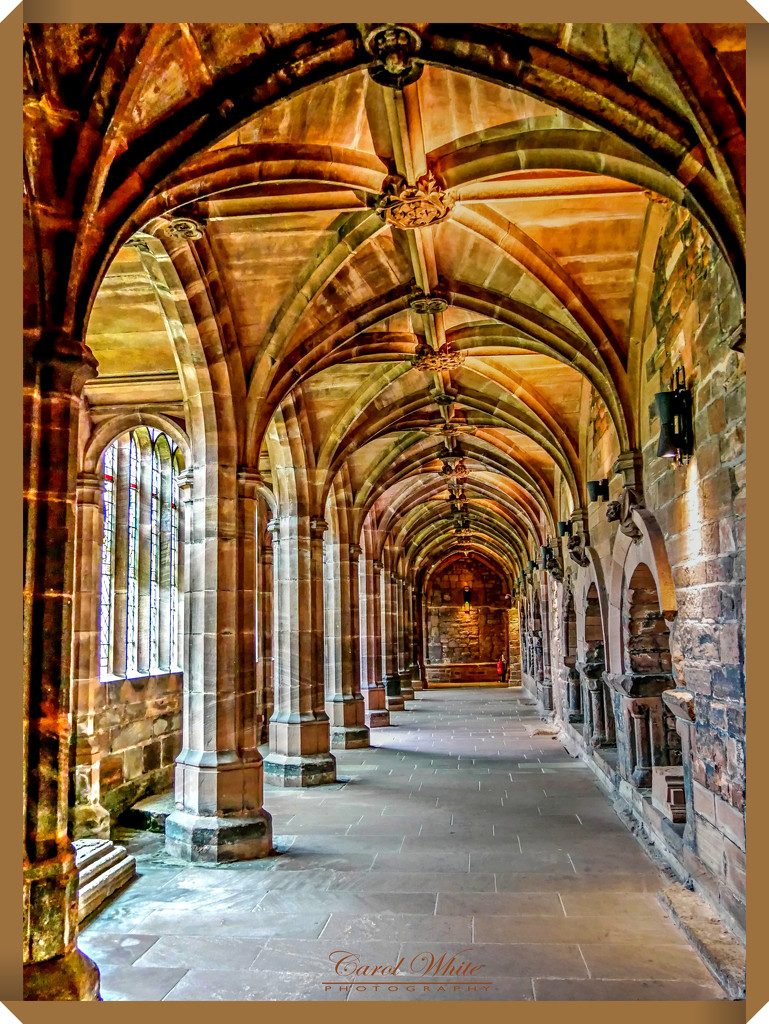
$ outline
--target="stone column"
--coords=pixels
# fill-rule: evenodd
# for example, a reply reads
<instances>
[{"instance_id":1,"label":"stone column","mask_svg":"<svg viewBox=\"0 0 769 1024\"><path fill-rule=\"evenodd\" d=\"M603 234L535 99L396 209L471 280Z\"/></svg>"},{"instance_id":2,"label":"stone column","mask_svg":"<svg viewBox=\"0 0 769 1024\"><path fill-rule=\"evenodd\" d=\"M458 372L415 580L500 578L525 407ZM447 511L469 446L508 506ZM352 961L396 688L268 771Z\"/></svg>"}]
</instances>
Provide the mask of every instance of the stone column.
<instances>
[{"instance_id":1,"label":"stone column","mask_svg":"<svg viewBox=\"0 0 769 1024\"><path fill-rule=\"evenodd\" d=\"M600 676L585 674L585 681L590 709L589 717L586 721L587 727L586 739L591 746L598 747L604 745L606 740L603 692L603 686Z\"/></svg>"},{"instance_id":2,"label":"stone column","mask_svg":"<svg viewBox=\"0 0 769 1024\"><path fill-rule=\"evenodd\" d=\"M567 659L566 670L566 717L568 722L577 724L583 722L583 716L581 696L581 685L579 673L574 665L567 664L570 659Z\"/></svg>"},{"instance_id":3,"label":"stone column","mask_svg":"<svg viewBox=\"0 0 769 1024\"><path fill-rule=\"evenodd\" d=\"M681 760L683 771L685 802L685 818L686 822L683 837L684 841L690 848L694 848L696 837L694 825L694 817L692 768L693 752L695 748L695 725L694 694L683 687L662 692L662 699L669 712L674 716L676 729L681 741Z\"/></svg>"},{"instance_id":4,"label":"stone column","mask_svg":"<svg viewBox=\"0 0 769 1024\"><path fill-rule=\"evenodd\" d=\"M273 518L268 521L262 536L262 542L259 549L259 594L257 626L259 638L259 645L257 665L257 686L260 715L260 743L267 743L269 739L269 721L274 711L274 637L275 625L274 580L275 576L274 567L275 556L274 539L279 530L279 519Z\"/></svg>"},{"instance_id":5,"label":"stone column","mask_svg":"<svg viewBox=\"0 0 769 1024\"><path fill-rule=\"evenodd\" d=\"M364 699L366 723L369 729L390 726L390 716L386 704L386 694L382 679L381 634L381 600L380 581L381 565L378 561L364 562L364 580L365 643L361 651L361 666L362 692ZM365 570L370 564L370 572Z\"/></svg>"},{"instance_id":6,"label":"stone column","mask_svg":"<svg viewBox=\"0 0 769 1024\"><path fill-rule=\"evenodd\" d=\"M330 671L326 707L330 724L331 747L343 749L369 747L369 730L365 723L365 708L360 686L359 593L358 560L362 550L359 545L334 540L337 549L334 570L331 577L335 612L327 642L332 649L328 662Z\"/></svg>"},{"instance_id":7,"label":"stone column","mask_svg":"<svg viewBox=\"0 0 769 1024\"><path fill-rule=\"evenodd\" d=\"M644 704L632 700L628 707L633 729L632 738L632 744L634 755L633 781L640 788L651 788L652 775L651 742L649 720L649 708Z\"/></svg>"},{"instance_id":8,"label":"stone column","mask_svg":"<svg viewBox=\"0 0 769 1024\"><path fill-rule=\"evenodd\" d=\"M402 578L397 578L396 583L398 628L397 632L398 646L398 669L400 681L401 693L404 701L414 700L414 692L411 682L411 670L408 663L408 649L407 638L409 633L410 605L410 600L406 590L406 581Z\"/></svg>"},{"instance_id":9,"label":"stone column","mask_svg":"<svg viewBox=\"0 0 769 1024\"><path fill-rule=\"evenodd\" d=\"M543 710L550 712L554 711L553 686L551 671L550 650L550 635L549 624L550 616L549 589L544 582L540 588L541 629L540 633L541 655L541 667L540 671L541 699ZM547 580L546 576L543 572L542 579Z\"/></svg>"},{"instance_id":10,"label":"stone column","mask_svg":"<svg viewBox=\"0 0 769 1024\"><path fill-rule=\"evenodd\" d=\"M110 813L100 803L100 743L96 731L96 715L104 707L103 688L100 683L100 604L101 552L103 528L102 476L84 472L77 476L74 575L72 681L73 739L75 743L74 805L70 810L70 825L72 838L110 838Z\"/></svg>"},{"instance_id":11,"label":"stone column","mask_svg":"<svg viewBox=\"0 0 769 1024\"><path fill-rule=\"evenodd\" d=\"M401 693L397 662L397 599L395 575L391 572L386 571L382 573L383 587L383 659L384 681L387 697L387 704L388 710L404 710L404 702Z\"/></svg>"},{"instance_id":12,"label":"stone column","mask_svg":"<svg viewBox=\"0 0 769 1024\"><path fill-rule=\"evenodd\" d=\"M409 601L410 613L409 631L407 639L407 644L410 651L410 675L412 691L424 689L422 667L420 663L419 618L419 610L416 587L410 583L407 588L407 600Z\"/></svg>"},{"instance_id":13,"label":"stone column","mask_svg":"<svg viewBox=\"0 0 769 1024\"><path fill-rule=\"evenodd\" d=\"M275 563L277 609L274 648L275 708L270 721L270 753L265 759L265 778L271 785L287 787L301 787L331 783L336 779L336 762L330 751L329 721L324 706L323 626L323 533L328 526L322 518L290 514L280 517L279 550Z\"/></svg>"},{"instance_id":14,"label":"stone column","mask_svg":"<svg viewBox=\"0 0 769 1024\"><path fill-rule=\"evenodd\" d=\"M241 741L241 757L249 763L262 762L258 747L260 741L260 723L257 702L256 655L256 609L257 563L256 541L257 489L262 483L261 477L253 469L243 468L238 471L238 506L237 510L238 572L237 607L238 615L237 636L238 640L236 714Z\"/></svg>"},{"instance_id":15,"label":"stone column","mask_svg":"<svg viewBox=\"0 0 769 1024\"><path fill-rule=\"evenodd\" d=\"M80 392L93 370L73 355L25 365L24 398L24 635L23 682L24 717L23 756L24 843L23 850L23 995L26 1000L99 1000L99 973L94 963L77 949L78 886L73 847L67 833L69 768L73 561L74 557L74 474Z\"/></svg>"},{"instance_id":16,"label":"stone column","mask_svg":"<svg viewBox=\"0 0 769 1024\"><path fill-rule=\"evenodd\" d=\"M251 859L268 855L272 848L271 816L263 809L263 778L262 761L251 733L245 734L238 665L240 559L239 546L244 537L239 525L239 505L252 510L251 482L246 475L239 489L235 467L223 460L215 465L199 464L192 467L192 484L185 505L185 629L183 747L176 761L175 784L176 810L165 820L166 850L172 856L209 863ZM227 460L222 449L219 458Z\"/></svg>"}]
</instances>

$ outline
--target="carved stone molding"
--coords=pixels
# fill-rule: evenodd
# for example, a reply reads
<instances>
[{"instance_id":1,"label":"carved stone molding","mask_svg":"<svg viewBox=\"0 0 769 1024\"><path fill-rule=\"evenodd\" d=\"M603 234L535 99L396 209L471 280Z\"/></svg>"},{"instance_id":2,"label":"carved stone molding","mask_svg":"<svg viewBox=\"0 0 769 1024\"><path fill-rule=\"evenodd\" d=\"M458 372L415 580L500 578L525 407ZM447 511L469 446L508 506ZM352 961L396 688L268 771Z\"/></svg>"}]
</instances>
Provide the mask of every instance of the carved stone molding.
<instances>
[{"instance_id":1,"label":"carved stone molding","mask_svg":"<svg viewBox=\"0 0 769 1024\"><path fill-rule=\"evenodd\" d=\"M350 561L354 562L358 561L362 552L362 547L359 545L354 543L349 545L348 550L348 556Z\"/></svg>"},{"instance_id":2,"label":"carved stone molding","mask_svg":"<svg viewBox=\"0 0 769 1024\"><path fill-rule=\"evenodd\" d=\"M411 185L400 175L389 176L384 180L382 192L375 202L375 208L388 224L406 230L413 230L439 222L447 217L454 205L454 199L439 184L431 170L417 179L415 185Z\"/></svg>"},{"instance_id":3,"label":"carved stone molding","mask_svg":"<svg viewBox=\"0 0 769 1024\"><path fill-rule=\"evenodd\" d=\"M145 254L151 255L152 251L146 239L142 235L137 233L127 240L123 247L134 249Z\"/></svg>"},{"instance_id":4,"label":"carved stone molding","mask_svg":"<svg viewBox=\"0 0 769 1024\"><path fill-rule=\"evenodd\" d=\"M448 298L441 292L437 290L429 294L425 294L423 290L419 288L414 288L411 293L409 303L409 307L414 311L422 315L429 314L436 314L444 312L450 304Z\"/></svg>"},{"instance_id":5,"label":"carved stone molding","mask_svg":"<svg viewBox=\"0 0 769 1024\"><path fill-rule=\"evenodd\" d=\"M201 239L203 236L205 228L204 224L195 219L187 217L179 217L171 220L168 224L167 230L170 236L176 239L195 241Z\"/></svg>"},{"instance_id":6,"label":"carved stone molding","mask_svg":"<svg viewBox=\"0 0 769 1024\"><path fill-rule=\"evenodd\" d=\"M587 567L590 562L585 550L587 539L586 535L581 533L576 533L568 538L567 547L569 556L578 566Z\"/></svg>"},{"instance_id":7,"label":"carved stone molding","mask_svg":"<svg viewBox=\"0 0 769 1024\"><path fill-rule=\"evenodd\" d=\"M644 507L643 502L631 488L626 488L621 499L607 503L606 516L608 522L619 522L619 528L622 533L635 541L640 541L642 534L632 518L633 509Z\"/></svg>"},{"instance_id":8,"label":"carved stone molding","mask_svg":"<svg viewBox=\"0 0 769 1024\"><path fill-rule=\"evenodd\" d=\"M378 24L370 27L364 35L364 48L379 62L368 69L369 75L377 84L399 90L416 81L422 75L423 65L414 58L421 48L421 39L415 31L404 26L393 24Z\"/></svg>"},{"instance_id":9,"label":"carved stone molding","mask_svg":"<svg viewBox=\"0 0 769 1024\"><path fill-rule=\"evenodd\" d=\"M411 361L414 368L421 371L441 371L456 368L464 362L465 353L455 349L450 342L446 342L436 350L432 349L424 340L418 344Z\"/></svg>"}]
</instances>

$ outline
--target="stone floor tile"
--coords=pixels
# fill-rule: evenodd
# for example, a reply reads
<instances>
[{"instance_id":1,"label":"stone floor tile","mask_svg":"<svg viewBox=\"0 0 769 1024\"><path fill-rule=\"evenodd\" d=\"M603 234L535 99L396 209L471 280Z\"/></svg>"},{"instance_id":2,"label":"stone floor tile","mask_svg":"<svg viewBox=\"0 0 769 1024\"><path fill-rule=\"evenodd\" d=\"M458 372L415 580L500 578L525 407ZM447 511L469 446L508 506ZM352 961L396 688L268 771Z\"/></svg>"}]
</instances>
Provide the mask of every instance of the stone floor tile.
<instances>
[{"instance_id":1,"label":"stone floor tile","mask_svg":"<svg viewBox=\"0 0 769 1024\"><path fill-rule=\"evenodd\" d=\"M557 893L447 893L439 891L435 914L440 915L471 915L477 918L480 915L506 915L510 917L564 917L563 907ZM510 941L502 939L490 939L486 941Z\"/></svg>"},{"instance_id":2,"label":"stone floor tile","mask_svg":"<svg viewBox=\"0 0 769 1024\"><path fill-rule=\"evenodd\" d=\"M328 914L305 915L301 917L263 912L203 913L181 912L170 909L153 911L147 918L149 932L170 935L209 935L214 931L221 935L238 935L259 938L275 936L317 938L328 920Z\"/></svg>"},{"instance_id":3,"label":"stone floor tile","mask_svg":"<svg viewBox=\"0 0 769 1024\"><path fill-rule=\"evenodd\" d=\"M432 942L470 942L472 938L471 916L441 916L383 912L354 915L332 913L320 937L326 941L353 943L359 940L367 940L384 937L400 940L423 939Z\"/></svg>"},{"instance_id":4,"label":"stone floor tile","mask_svg":"<svg viewBox=\"0 0 769 1024\"><path fill-rule=\"evenodd\" d=\"M653 894L649 893L600 891L604 888L600 886L594 893L563 893L562 899L566 915L584 918L603 916L636 920L643 917L651 917L661 921L670 919Z\"/></svg>"},{"instance_id":5,"label":"stone floor tile","mask_svg":"<svg viewBox=\"0 0 769 1024\"><path fill-rule=\"evenodd\" d=\"M101 969L100 992L103 1001L160 1001L167 995L186 973L186 969L104 965Z\"/></svg>"},{"instance_id":6,"label":"stone floor tile","mask_svg":"<svg viewBox=\"0 0 769 1024\"><path fill-rule=\"evenodd\" d=\"M78 948L89 957L100 965L121 966L127 966L132 964L148 950L158 939L158 935L129 934L131 935L105 933L92 930L78 935Z\"/></svg>"},{"instance_id":7,"label":"stone floor tile","mask_svg":"<svg viewBox=\"0 0 769 1024\"><path fill-rule=\"evenodd\" d=\"M686 943L646 943L640 941L629 943L605 943L597 944L580 942L580 948L592 977L610 980L683 980L706 983L712 980L711 974L693 950Z\"/></svg>"},{"instance_id":8,"label":"stone floor tile","mask_svg":"<svg viewBox=\"0 0 769 1024\"><path fill-rule=\"evenodd\" d=\"M405 958L401 970L406 974L428 977L426 971L435 970L440 958L445 955L444 966L452 955L458 965L469 960L474 965L482 965L482 969L473 977L494 977L525 978L538 977L588 978L588 972L577 944L493 943L438 944L409 942L402 945L398 956Z\"/></svg>"},{"instance_id":9,"label":"stone floor tile","mask_svg":"<svg viewBox=\"0 0 769 1024\"><path fill-rule=\"evenodd\" d=\"M251 938L242 938L225 935L196 935L187 933L182 935L162 935L138 960L135 966L144 967L225 969L247 969L252 965L263 947L264 939L257 943Z\"/></svg>"},{"instance_id":10,"label":"stone floor tile","mask_svg":"<svg viewBox=\"0 0 769 1024\"><path fill-rule=\"evenodd\" d=\"M257 910L278 913L328 913L359 914L386 912L434 915L435 911L436 897L433 893L361 893L346 891L327 891L317 894L274 891L264 895L259 904Z\"/></svg>"},{"instance_id":11,"label":"stone floor tile","mask_svg":"<svg viewBox=\"0 0 769 1024\"><path fill-rule=\"evenodd\" d=\"M502 942L521 941L537 943L616 943L626 940L631 930L626 919L618 921L610 917L583 918L563 916L562 912L560 916L507 916L487 914L476 914L473 919L473 934L475 942ZM674 943L681 937L671 920L664 921L643 917L634 919L632 923L632 933L637 939L655 943L663 942Z\"/></svg>"},{"instance_id":12,"label":"stone floor tile","mask_svg":"<svg viewBox=\"0 0 769 1024\"><path fill-rule=\"evenodd\" d=\"M541 1001L571 1000L576 1001L625 1001L629 1000L676 1001L723 1000L725 996L716 983L704 983L700 984L684 981L612 981L591 979L583 980L535 979L533 981L536 1000Z\"/></svg>"},{"instance_id":13,"label":"stone floor tile","mask_svg":"<svg viewBox=\"0 0 769 1024\"><path fill-rule=\"evenodd\" d=\"M290 973L284 977L274 971L200 970L190 970L166 996L164 1001L292 1001L301 1000L346 1001L347 993L325 993L323 983L313 974Z\"/></svg>"}]
</instances>

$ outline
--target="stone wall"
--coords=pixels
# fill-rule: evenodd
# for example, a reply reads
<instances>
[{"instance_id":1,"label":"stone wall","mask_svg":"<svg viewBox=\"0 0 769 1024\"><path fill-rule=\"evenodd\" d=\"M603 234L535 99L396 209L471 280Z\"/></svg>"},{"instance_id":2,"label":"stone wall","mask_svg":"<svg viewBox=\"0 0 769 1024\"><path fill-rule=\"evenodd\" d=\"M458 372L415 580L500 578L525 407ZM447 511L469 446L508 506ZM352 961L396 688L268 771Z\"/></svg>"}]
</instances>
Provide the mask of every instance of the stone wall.
<instances>
[{"instance_id":1,"label":"stone wall","mask_svg":"<svg viewBox=\"0 0 769 1024\"><path fill-rule=\"evenodd\" d=\"M606 502L590 502L586 510L591 559L580 569L561 548L565 568L577 585L578 659L574 672L566 661L565 617L560 613L562 584L550 580L549 639L558 718L607 785L615 790L677 871L716 907L725 922L739 933L744 927L745 901L745 377L744 356L732 347L740 321L739 298L724 259L704 231L685 210L661 206L660 241L647 281L651 305L633 374L640 410L639 471L633 486L646 523L642 537L622 532L616 517L607 517ZM669 389L676 367L683 367L693 400L694 454L683 466L656 455L659 431L654 394ZM590 388L586 401L592 419L584 433L582 454L589 479L609 478L609 500L620 501L630 480L614 465L621 453L615 430L607 426L602 404ZM664 769L674 779L677 768L686 794L686 819L652 804L649 776ZM531 601L537 582L522 605L521 640L525 663L536 668L537 637ZM674 713L661 693L675 687L679 709ZM638 764L639 743L647 746L652 766ZM560 496L559 518L568 519L572 510ZM583 692L568 684L579 673ZM668 578L673 591L661 598Z\"/></svg>"},{"instance_id":2,"label":"stone wall","mask_svg":"<svg viewBox=\"0 0 769 1024\"><path fill-rule=\"evenodd\" d=\"M94 722L97 742L102 752L99 770L100 802L110 813L113 821L125 810L142 797L169 790L173 784L174 761L182 746L182 672L147 676L102 683L105 702L103 709L96 713Z\"/></svg>"},{"instance_id":3,"label":"stone wall","mask_svg":"<svg viewBox=\"0 0 769 1024\"><path fill-rule=\"evenodd\" d=\"M714 892L726 912L743 921L745 874L744 780L745 774L745 358L730 347L729 336L739 321L739 302L722 257L695 221L681 209L673 209L669 215L657 257L651 304L655 327L647 341L645 366L648 436L644 449L646 499L663 531L676 589L677 614L670 638L678 681L694 694L694 740L691 762L694 821L689 823L692 847L715 881ZM666 386L677 363L682 362L693 391L695 453L688 467L676 467L654 456L658 426L651 401L654 391Z\"/></svg>"},{"instance_id":4,"label":"stone wall","mask_svg":"<svg viewBox=\"0 0 769 1024\"><path fill-rule=\"evenodd\" d=\"M507 651L507 611L503 579L486 566L455 561L429 581L425 602L426 630L426 660L433 664L465 664L483 662L496 662L502 653ZM469 610L464 608L464 587L470 584L471 598Z\"/></svg>"}]
</instances>

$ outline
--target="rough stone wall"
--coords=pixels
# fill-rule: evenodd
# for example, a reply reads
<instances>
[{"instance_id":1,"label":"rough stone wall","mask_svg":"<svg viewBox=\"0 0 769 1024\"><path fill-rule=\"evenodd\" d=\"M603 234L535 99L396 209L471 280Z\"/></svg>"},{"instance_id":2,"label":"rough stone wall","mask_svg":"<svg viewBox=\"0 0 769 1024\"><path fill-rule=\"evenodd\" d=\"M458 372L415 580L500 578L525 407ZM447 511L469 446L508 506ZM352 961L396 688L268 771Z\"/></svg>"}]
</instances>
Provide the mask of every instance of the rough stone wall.
<instances>
[{"instance_id":1,"label":"rough stone wall","mask_svg":"<svg viewBox=\"0 0 769 1024\"><path fill-rule=\"evenodd\" d=\"M102 683L105 693L105 707L95 715L95 730L102 752L100 764L100 801L115 821L120 813L145 796L168 790L173 784L174 761L182 747L182 673L172 673Z\"/></svg>"},{"instance_id":2,"label":"rough stone wall","mask_svg":"<svg viewBox=\"0 0 769 1024\"><path fill-rule=\"evenodd\" d=\"M688 782L688 819L676 829L653 808L648 789L619 779L604 751L612 739L606 717L606 737L595 736L595 716L585 701L583 730L572 730L588 758L601 755L603 770L644 821L645 826L737 931L744 927L745 861L744 787L745 767L745 359L730 346L741 315L738 293L724 260L701 227L681 208L668 209L651 273L649 313L639 345L633 388L637 392L644 505L659 525L674 585L676 614L667 621L661 614L655 582L649 574L623 580L621 638L605 633L596 599L582 609L579 661L590 665L598 657L611 672L664 677L693 694L693 723L677 723L665 705L655 710L668 764L684 766ZM693 399L694 455L686 465L656 456L659 430L654 394L669 389L677 366L683 366ZM620 453L616 432L606 420L602 403L591 390L587 398L583 456L588 479L609 478L610 500L622 498L623 477L612 468ZM592 557L606 594L614 573L613 554L619 535L619 523L607 520L605 502L591 502L587 509ZM557 585L549 616L552 683L557 687L557 669L564 651L563 616L551 614L562 598ZM616 721L618 747L632 747L624 722ZM622 648L622 664L609 665L609 651ZM678 735L681 729L691 735L691 755ZM566 694L557 693L556 709L559 714ZM567 518L570 509L561 501L561 518ZM532 643L524 625L523 646Z\"/></svg>"},{"instance_id":3,"label":"rough stone wall","mask_svg":"<svg viewBox=\"0 0 769 1024\"><path fill-rule=\"evenodd\" d=\"M695 745L691 764L697 855L717 881L719 895L727 909L739 917L743 914L745 856L744 806L745 740L745 357L729 348L728 337L740 319L737 294L722 257L693 219L679 208L670 214L657 257L651 306L655 328L645 355L649 436L644 448L645 493L664 533L675 584L678 610L673 639L674 664L680 683L695 693ZM667 460L654 457L658 425L650 399L660 386L667 387L674 366L682 359L693 392L695 453L688 467L671 466Z\"/></svg>"},{"instance_id":4,"label":"rough stone wall","mask_svg":"<svg viewBox=\"0 0 769 1024\"><path fill-rule=\"evenodd\" d=\"M429 661L434 664L487 662L496 661L506 648L507 641L506 630L507 610L504 598L504 585L502 579L486 568L470 567L456 561L431 580L426 597L427 651ZM463 589L469 582L472 592L470 609L466 612L463 605Z\"/></svg>"},{"instance_id":5,"label":"rough stone wall","mask_svg":"<svg viewBox=\"0 0 769 1024\"><path fill-rule=\"evenodd\" d=\"M519 612L516 604L508 612L508 641L509 645L508 662L508 685L521 685L521 649Z\"/></svg>"}]
</instances>

